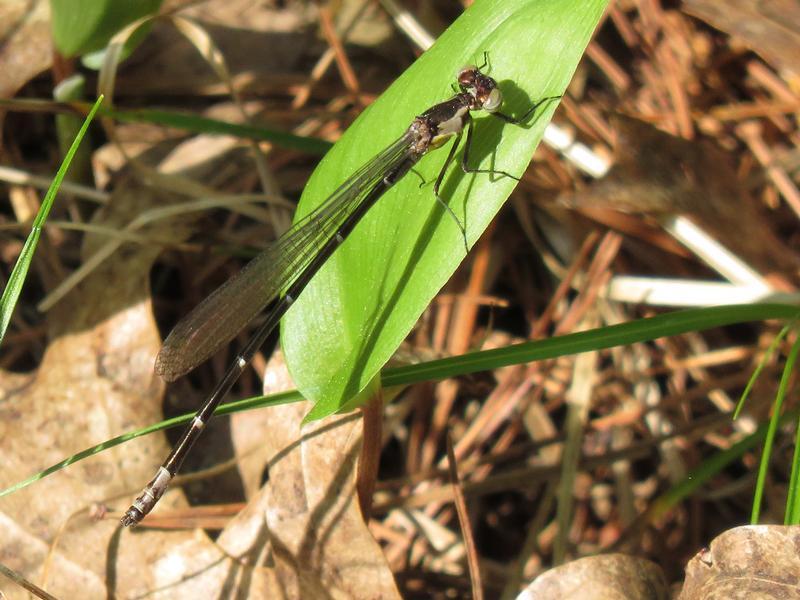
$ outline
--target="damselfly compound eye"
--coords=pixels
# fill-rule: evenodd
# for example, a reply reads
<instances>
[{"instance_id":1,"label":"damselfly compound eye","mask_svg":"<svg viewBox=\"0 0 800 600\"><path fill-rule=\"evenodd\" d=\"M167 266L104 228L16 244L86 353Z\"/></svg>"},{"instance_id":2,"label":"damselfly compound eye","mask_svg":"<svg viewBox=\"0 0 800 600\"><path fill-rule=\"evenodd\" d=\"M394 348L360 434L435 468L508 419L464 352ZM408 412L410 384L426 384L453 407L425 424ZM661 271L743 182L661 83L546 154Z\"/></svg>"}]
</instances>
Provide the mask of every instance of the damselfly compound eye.
<instances>
[{"instance_id":1,"label":"damselfly compound eye","mask_svg":"<svg viewBox=\"0 0 800 600\"><path fill-rule=\"evenodd\" d=\"M477 69L474 65L465 65L458 69L456 76L460 80L465 74L473 72Z\"/></svg>"},{"instance_id":2,"label":"damselfly compound eye","mask_svg":"<svg viewBox=\"0 0 800 600\"><path fill-rule=\"evenodd\" d=\"M497 111L500 107L502 103L502 94L499 88L493 88L489 94L483 105L483 109L490 113Z\"/></svg>"},{"instance_id":3,"label":"damselfly compound eye","mask_svg":"<svg viewBox=\"0 0 800 600\"><path fill-rule=\"evenodd\" d=\"M457 79L458 83L462 88L474 86L475 80L476 67L472 65L466 65L458 70L457 75Z\"/></svg>"}]
</instances>

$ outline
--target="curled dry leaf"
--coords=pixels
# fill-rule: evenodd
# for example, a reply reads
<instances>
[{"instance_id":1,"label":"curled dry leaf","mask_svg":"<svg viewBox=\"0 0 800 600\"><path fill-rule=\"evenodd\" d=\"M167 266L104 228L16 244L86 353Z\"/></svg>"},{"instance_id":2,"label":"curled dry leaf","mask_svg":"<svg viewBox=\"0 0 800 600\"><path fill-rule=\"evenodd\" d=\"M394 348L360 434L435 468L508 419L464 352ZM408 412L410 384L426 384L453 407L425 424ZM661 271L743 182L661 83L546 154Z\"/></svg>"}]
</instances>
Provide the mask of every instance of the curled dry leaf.
<instances>
[{"instance_id":1,"label":"curled dry leaf","mask_svg":"<svg viewBox=\"0 0 800 600\"><path fill-rule=\"evenodd\" d=\"M0 98L12 98L21 87L51 65L53 57L53 51L49 20L49 9L46 0L13 0L0 3L0 37L3 41L0 51Z\"/></svg>"},{"instance_id":2,"label":"curled dry leaf","mask_svg":"<svg viewBox=\"0 0 800 600\"><path fill-rule=\"evenodd\" d=\"M280 596L290 598L338 597L343 598L399 598L393 577L380 547L367 528L360 511L355 492L355 471L362 433L362 420L354 414L337 415L302 426L302 419L310 407L305 403L278 407L269 411L270 421L266 429L265 444L272 453L268 482L247 510L224 531L219 541L222 547L244 538L241 530L252 517L263 535L268 531L276 575L281 583Z\"/></svg>"},{"instance_id":3,"label":"curled dry leaf","mask_svg":"<svg viewBox=\"0 0 800 600\"><path fill-rule=\"evenodd\" d=\"M620 554L609 554L579 559L548 571L533 581L519 597L520 599L557 598L564 600L610 600L639 599L666 600L669 596L665 575L656 564L641 558Z\"/></svg>"},{"instance_id":4,"label":"curled dry leaf","mask_svg":"<svg viewBox=\"0 0 800 600\"><path fill-rule=\"evenodd\" d=\"M171 567L173 578L181 581L170 589L177 597L225 597L236 596L256 598L399 598L393 577L381 549L364 523L355 494L355 464L361 441L361 419L354 415L334 416L302 426L302 419L309 409L309 404L289 404L263 412L268 416L261 440L271 455L268 481L223 531L212 549L208 543L195 542L165 547L157 565L148 566L154 571Z\"/></svg>"},{"instance_id":5,"label":"curled dry leaf","mask_svg":"<svg viewBox=\"0 0 800 600\"><path fill-rule=\"evenodd\" d=\"M751 598L785 600L800 599L800 526L763 526L738 527L725 532L712 541L710 547L699 552L689 563L686 570L686 579L678 600L699 600L715 598Z\"/></svg>"}]
</instances>

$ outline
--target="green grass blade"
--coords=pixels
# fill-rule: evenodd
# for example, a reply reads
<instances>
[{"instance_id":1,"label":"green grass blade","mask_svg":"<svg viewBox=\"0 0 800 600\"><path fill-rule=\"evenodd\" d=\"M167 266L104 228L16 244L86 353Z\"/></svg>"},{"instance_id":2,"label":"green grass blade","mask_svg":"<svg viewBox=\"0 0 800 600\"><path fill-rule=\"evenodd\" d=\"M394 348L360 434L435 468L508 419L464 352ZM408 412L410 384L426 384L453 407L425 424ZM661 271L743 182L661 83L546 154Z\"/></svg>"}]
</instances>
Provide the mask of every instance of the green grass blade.
<instances>
[{"instance_id":1,"label":"green grass blade","mask_svg":"<svg viewBox=\"0 0 800 600\"><path fill-rule=\"evenodd\" d=\"M709 482L712 477L722 471L725 467L741 457L744 453L756 447L767 435L770 425L765 423L758 428L755 432L731 446L704 460L702 464L688 474L684 480L663 494L652 503L643 519L649 521L661 519L664 514L693 493L699 488ZM795 409L782 416L779 420L779 424L782 425L799 416L800 411Z\"/></svg>"},{"instance_id":2,"label":"green grass blade","mask_svg":"<svg viewBox=\"0 0 800 600\"><path fill-rule=\"evenodd\" d=\"M757 365L755 370L748 381L748 383L741 395L736 407L732 419L737 419L741 412L747 400L752 389L759 377L761 373L777 350L781 342L786 336L795 326L796 318L792 322L783 327L779 333L771 343L764 355L762 359Z\"/></svg>"},{"instance_id":3,"label":"green grass blade","mask_svg":"<svg viewBox=\"0 0 800 600\"><path fill-rule=\"evenodd\" d=\"M416 168L428 184L420 188L418 177L407 176L380 200L309 285L283 321L281 340L292 377L305 397L317 402L310 416L317 418L334 412L366 386L392 355L424 310L465 257L461 230L434 198L430 185L440 170L450 146L425 156ZM518 116L538 99L562 95L606 5L605 0L478 0L354 123L318 167L304 191L297 217L302 217L324 200L348 175L402 134L415 115L451 96L456 71L465 64L481 64L484 52L490 53L488 73L497 79L504 96L504 111ZM517 175L525 171L557 102L551 102L531 121L529 128L516 127L486 115L477 117L470 157L471 167L502 169ZM516 181L480 174L465 175L455 166L446 175L441 193L466 229L470 245L476 242L516 185Z\"/></svg>"},{"instance_id":4,"label":"green grass blade","mask_svg":"<svg viewBox=\"0 0 800 600\"><path fill-rule=\"evenodd\" d=\"M440 380L445 378L556 357L658 339L664 337L739 323L769 319L794 319L798 313L798 306L783 304L754 304L682 310L635 321L547 339L521 343L487 351L476 352L388 370L383 375L384 386L402 385L425 380Z\"/></svg>"},{"instance_id":5,"label":"green grass blade","mask_svg":"<svg viewBox=\"0 0 800 600\"><path fill-rule=\"evenodd\" d=\"M738 323L770 319L796 319L798 309L794 305L764 304L685 310L618 325L532 342L528 342L494 350L482 351L430 362L385 370L381 376L385 387L398 386L489 370L496 368L633 343L650 341L661 337ZM187 414L119 436L76 454L0 492L0 497L26 486L68 465L129 440L143 435L188 423L195 413ZM260 396L220 405L215 416L303 400L298 391L290 391L266 397ZM757 442L751 440L739 454L726 455L720 459L725 465ZM691 483L698 484L699 472ZM677 495L687 492L683 489L676 491ZM758 439L764 438L765 428Z\"/></svg>"},{"instance_id":6,"label":"green grass blade","mask_svg":"<svg viewBox=\"0 0 800 600\"><path fill-rule=\"evenodd\" d=\"M120 110L104 107L98 112L101 116L110 118L123 122L134 123L141 122L162 125L193 133L229 135L245 139L270 142L282 147L296 150L315 155L323 155L332 147L332 143L319 138L296 135L270 127L223 121L190 113L160 109L144 109ZM8 99L0 98L0 108L9 112L18 111L41 113L72 114L85 114L90 107L85 102L62 102L38 99Z\"/></svg>"},{"instance_id":7,"label":"green grass blade","mask_svg":"<svg viewBox=\"0 0 800 600\"><path fill-rule=\"evenodd\" d=\"M315 155L324 155L333 145L329 142L318 138L299 136L274 129L246 124L232 123L209 118L198 115L158 109L148 109L126 110L109 109L102 112L103 116L109 116L122 122L143 122L162 125L196 133L230 135L246 139L261 141L268 141L284 148L292 149Z\"/></svg>"},{"instance_id":8,"label":"green grass blade","mask_svg":"<svg viewBox=\"0 0 800 600\"><path fill-rule=\"evenodd\" d=\"M800 524L800 421L796 425L794 450L791 470L790 481L788 488L786 517L784 521L785 525L796 525Z\"/></svg>"},{"instance_id":9,"label":"green grass blade","mask_svg":"<svg viewBox=\"0 0 800 600\"><path fill-rule=\"evenodd\" d=\"M60 166L34 220L31 231L27 238L22 250L12 271L7 284L0 299L0 343L3 340L32 262L34 254L40 238L42 229L51 209L59 188L86 132L103 99L102 95L97 100L87 116L83 124Z\"/></svg>"},{"instance_id":10,"label":"green grass blade","mask_svg":"<svg viewBox=\"0 0 800 600\"><path fill-rule=\"evenodd\" d=\"M13 493L62 469L79 461L139 437L160 431L184 425L190 422L196 416L194 411L133 431L122 434L79 452L5 489L0 491L0 497ZM253 410L259 408L272 407L302 400L301 396L295 390L266 397L262 396L227 403L220 406L213 415L221 416L245 410Z\"/></svg>"},{"instance_id":11,"label":"green grass blade","mask_svg":"<svg viewBox=\"0 0 800 600\"><path fill-rule=\"evenodd\" d=\"M155 14L163 0L50 0L53 39L60 52L66 56L74 56L103 48L113 35L126 25L145 15Z\"/></svg>"},{"instance_id":12,"label":"green grass blade","mask_svg":"<svg viewBox=\"0 0 800 600\"><path fill-rule=\"evenodd\" d=\"M751 517L751 524L758 524L760 512L765 487L768 468L774 441L781 417L781 412L791 378L800 350L800 339L795 341L789 353L776 396L766 435L757 478Z\"/></svg>"}]
</instances>

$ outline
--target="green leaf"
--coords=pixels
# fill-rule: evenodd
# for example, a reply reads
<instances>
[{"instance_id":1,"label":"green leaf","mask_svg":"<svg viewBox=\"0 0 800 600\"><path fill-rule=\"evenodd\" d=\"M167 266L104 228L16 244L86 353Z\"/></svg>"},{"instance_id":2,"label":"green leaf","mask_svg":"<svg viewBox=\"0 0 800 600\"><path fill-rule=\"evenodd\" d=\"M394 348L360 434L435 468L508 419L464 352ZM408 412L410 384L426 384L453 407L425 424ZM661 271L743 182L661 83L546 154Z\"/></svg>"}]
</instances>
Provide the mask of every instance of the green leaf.
<instances>
[{"instance_id":1,"label":"green leaf","mask_svg":"<svg viewBox=\"0 0 800 600\"><path fill-rule=\"evenodd\" d=\"M284 319L281 340L292 376L305 397L318 402L309 417L316 419L336 411L366 386L395 351L423 311L465 257L461 232L451 216L436 202L431 187L449 151L448 145L424 157L416 169L428 183L420 188L418 177L409 174L380 200L310 284ZM606 4L605 0L480 0L474 3L408 71L363 113L321 163L305 189L296 219L309 212L361 165L402 134L415 115L451 96L456 71L465 64L481 64L485 50L490 57L487 72L497 80L504 95L503 112L519 116L538 99L563 94ZM557 102L550 102L522 128L489 116L477 116L469 166L500 169L516 174L524 173ZM482 174L465 175L458 167L450 167L441 192L465 228L470 246L478 239L516 185L514 180Z\"/></svg>"},{"instance_id":2,"label":"green leaf","mask_svg":"<svg viewBox=\"0 0 800 600\"><path fill-rule=\"evenodd\" d=\"M113 36L126 25L141 17L156 13L163 0L51 0L51 17L54 42L59 51L66 56L80 55L103 48Z\"/></svg>"}]
</instances>

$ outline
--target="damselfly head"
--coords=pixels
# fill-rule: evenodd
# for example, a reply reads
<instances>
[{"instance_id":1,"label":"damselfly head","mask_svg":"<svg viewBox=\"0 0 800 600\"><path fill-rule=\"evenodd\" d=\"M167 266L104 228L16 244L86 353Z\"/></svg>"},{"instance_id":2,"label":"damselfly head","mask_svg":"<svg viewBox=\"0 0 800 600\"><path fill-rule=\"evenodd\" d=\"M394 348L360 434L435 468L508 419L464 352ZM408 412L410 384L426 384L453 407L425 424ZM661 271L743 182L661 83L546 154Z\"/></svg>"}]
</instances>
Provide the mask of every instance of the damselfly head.
<instances>
[{"instance_id":1,"label":"damselfly head","mask_svg":"<svg viewBox=\"0 0 800 600\"><path fill-rule=\"evenodd\" d=\"M482 109L488 112L494 112L498 110L502 103L502 94L499 89L495 80L489 76L484 74L476 67L471 65L463 67L458 71L458 84L462 91L468 93L474 97L474 109Z\"/></svg>"},{"instance_id":2,"label":"damselfly head","mask_svg":"<svg viewBox=\"0 0 800 600\"><path fill-rule=\"evenodd\" d=\"M499 88L493 87L489 92L484 101L482 106L484 110L491 113L497 111L502 104L502 94Z\"/></svg>"}]
</instances>

